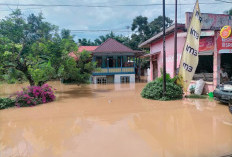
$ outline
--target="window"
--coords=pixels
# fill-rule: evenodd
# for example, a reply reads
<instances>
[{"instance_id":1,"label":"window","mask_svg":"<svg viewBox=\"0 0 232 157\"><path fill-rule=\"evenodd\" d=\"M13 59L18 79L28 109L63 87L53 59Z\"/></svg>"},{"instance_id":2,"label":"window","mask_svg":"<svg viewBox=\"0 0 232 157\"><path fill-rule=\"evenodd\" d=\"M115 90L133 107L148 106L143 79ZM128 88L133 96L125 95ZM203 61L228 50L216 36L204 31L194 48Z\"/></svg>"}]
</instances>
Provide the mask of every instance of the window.
<instances>
[{"instance_id":1,"label":"window","mask_svg":"<svg viewBox=\"0 0 232 157\"><path fill-rule=\"evenodd\" d=\"M97 80L97 84L106 84L107 82L107 78L105 77L98 77Z\"/></svg>"},{"instance_id":2,"label":"window","mask_svg":"<svg viewBox=\"0 0 232 157\"><path fill-rule=\"evenodd\" d=\"M121 76L120 78L120 82L123 83L129 83L130 81L130 76Z\"/></svg>"}]
</instances>

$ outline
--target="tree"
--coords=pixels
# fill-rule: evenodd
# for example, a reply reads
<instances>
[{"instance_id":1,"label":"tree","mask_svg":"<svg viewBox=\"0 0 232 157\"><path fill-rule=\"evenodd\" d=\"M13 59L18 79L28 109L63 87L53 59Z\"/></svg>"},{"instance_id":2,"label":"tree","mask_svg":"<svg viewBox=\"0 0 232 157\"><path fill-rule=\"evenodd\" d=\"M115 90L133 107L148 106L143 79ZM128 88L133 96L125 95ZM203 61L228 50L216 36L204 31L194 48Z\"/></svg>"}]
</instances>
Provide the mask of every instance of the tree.
<instances>
[{"instance_id":1,"label":"tree","mask_svg":"<svg viewBox=\"0 0 232 157\"><path fill-rule=\"evenodd\" d=\"M74 38L71 36L71 31L67 29L62 29L61 32L61 38L64 39L69 39L72 38L70 39Z\"/></svg>"},{"instance_id":2,"label":"tree","mask_svg":"<svg viewBox=\"0 0 232 157\"><path fill-rule=\"evenodd\" d=\"M60 67L58 73L60 77L66 83L74 83L81 84L88 83L92 72L95 68L96 67L96 63L95 62L91 62L91 53L85 50L80 53L76 53L77 57L78 55L78 59L77 63L74 59L74 58L69 57L66 55L63 60L63 64Z\"/></svg>"},{"instance_id":3,"label":"tree","mask_svg":"<svg viewBox=\"0 0 232 157\"><path fill-rule=\"evenodd\" d=\"M159 16L152 21L150 22L148 22L148 17L138 16L134 18L131 26L131 30L133 31L132 35L130 37L126 37L122 35L116 35L112 32L111 32L108 34L99 36L98 38L94 40L94 42L91 41L86 39L87 38L79 39L78 38L78 43L83 46L88 46L99 45L106 41L108 38L112 38L116 40L133 49L139 49L138 46L141 43L147 40L156 34L162 31L163 25L163 17L161 16ZM173 20L172 20L168 17L166 17L165 20L166 20L166 24L165 27L169 27L173 24Z\"/></svg>"},{"instance_id":4,"label":"tree","mask_svg":"<svg viewBox=\"0 0 232 157\"><path fill-rule=\"evenodd\" d=\"M121 35L115 35L111 30L111 32L103 36L104 35L97 37L99 38L95 39L95 44L98 45L102 44L104 42L108 39L111 38L117 40L117 41L122 43L126 45L127 45L127 43L129 39L129 38L126 37Z\"/></svg>"},{"instance_id":5,"label":"tree","mask_svg":"<svg viewBox=\"0 0 232 157\"><path fill-rule=\"evenodd\" d=\"M232 15L232 7L230 10L224 11L225 14Z\"/></svg>"},{"instance_id":6,"label":"tree","mask_svg":"<svg viewBox=\"0 0 232 157\"><path fill-rule=\"evenodd\" d=\"M161 16L159 16L152 21L150 22L149 23L147 17L139 16L137 16L133 21L132 25L131 30L135 32L131 35L130 45L129 43L129 45L135 49L138 49L138 45L143 42L147 40L156 34L162 31L163 25L163 17ZM165 27L168 27L172 25L173 23L173 22L170 18L166 17L165 19L166 23Z\"/></svg>"},{"instance_id":7,"label":"tree","mask_svg":"<svg viewBox=\"0 0 232 157\"><path fill-rule=\"evenodd\" d=\"M78 39L78 44L81 46L95 46L96 44L90 40L88 40L85 38L81 39Z\"/></svg>"},{"instance_id":8,"label":"tree","mask_svg":"<svg viewBox=\"0 0 232 157\"><path fill-rule=\"evenodd\" d=\"M116 35L112 32L108 33L109 34L99 36L98 38L93 41L95 42L90 41L92 40L87 40L86 38L78 39L78 44L82 46L95 46L100 45L108 39L111 38L116 40L128 46L130 45L128 45L129 43L129 38L122 35Z\"/></svg>"},{"instance_id":9,"label":"tree","mask_svg":"<svg viewBox=\"0 0 232 157\"><path fill-rule=\"evenodd\" d=\"M66 58L68 58L68 53L73 51L77 51L77 45L74 41L71 35L69 30L61 30L61 37L58 33L58 27L47 22L45 22L41 12L38 16L31 14L25 20L23 17L21 11L17 9L11 13L8 17L0 21L0 73L4 74L8 73L9 69L14 69L21 72L26 78L29 82L31 86L36 85L40 86L51 79L65 76L58 75L59 68L64 64L66 64ZM71 67L75 70L80 68L76 67Z\"/></svg>"}]
</instances>

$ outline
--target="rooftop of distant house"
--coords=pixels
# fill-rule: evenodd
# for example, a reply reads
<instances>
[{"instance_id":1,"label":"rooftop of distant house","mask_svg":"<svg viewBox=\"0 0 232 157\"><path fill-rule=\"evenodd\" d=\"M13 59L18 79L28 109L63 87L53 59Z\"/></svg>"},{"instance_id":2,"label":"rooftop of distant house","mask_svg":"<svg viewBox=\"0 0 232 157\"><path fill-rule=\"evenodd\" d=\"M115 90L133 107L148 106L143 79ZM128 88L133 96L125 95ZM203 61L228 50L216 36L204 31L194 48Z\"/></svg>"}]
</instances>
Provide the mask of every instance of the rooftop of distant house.
<instances>
[{"instance_id":1,"label":"rooftop of distant house","mask_svg":"<svg viewBox=\"0 0 232 157\"><path fill-rule=\"evenodd\" d=\"M78 52L82 52L84 50L91 52L98 48L98 46L81 46L78 48Z\"/></svg>"},{"instance_id":2,"label":"rooftop of distant house","mask_svg":"<svg viewBox=\"0 0 232 157\"><path fill-rule=\"evenodd\" d=\"M77 53L79 53L85 50L89 52L93 52L98 46L79 46ZM73 59L78 60L78 56L77 55L76 56L74 52L70 52L69 55L69 56L75 58Z\"/></svg>"},{"instance_id":3,"label":"rooftop of distant house","mask_svg":"<svg viewBox=\"0 0 232 157\"><path fill-rule=\"evenodd\" d=\"M142 53L143 55L143 52L139 50L133 50L130 48L121 43L114 39L110 38L108 39L94 50L93 53L93 54L104 53L132 53L136 55L137 56L141 55Z\"/></svg>"}]
</instances>

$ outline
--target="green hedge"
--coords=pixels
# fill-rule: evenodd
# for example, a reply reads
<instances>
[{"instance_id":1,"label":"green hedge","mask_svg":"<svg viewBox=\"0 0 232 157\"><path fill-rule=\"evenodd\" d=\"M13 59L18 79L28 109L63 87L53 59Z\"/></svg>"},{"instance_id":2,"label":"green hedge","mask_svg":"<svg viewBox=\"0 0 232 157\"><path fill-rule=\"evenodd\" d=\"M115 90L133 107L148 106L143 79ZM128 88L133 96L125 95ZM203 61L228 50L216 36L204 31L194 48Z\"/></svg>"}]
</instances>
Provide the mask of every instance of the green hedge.
<instances>
[{"instance_id":1,"label":"green hedge","mask_svg":"<svg viewBox=\"0 0 232 157\"><path fill-rule=\"evenodd\" d=\"M15 100L8 98L0 98L0 109L6 109L4 108L14 107L15 105Z\"/></svg>"},{"instance_id":2,"label":"green hedge","mask_svg":"<svg viewBox=\"0 0 232 157\"><path fill-rule=\"evenodd\" d=\"M176 79L177 78L171 78L169 74L167 74L166 77L166 93L164 97L163 94L163 77L158 78L154 81L151 82L147 84L143 90L142 89L141 96L144 98L156 100L162 100L164 101L169 100L173 100L182 99L183 95L183 91L181 86L180 86L175 83Z\"/></svg>"}]
</instances>

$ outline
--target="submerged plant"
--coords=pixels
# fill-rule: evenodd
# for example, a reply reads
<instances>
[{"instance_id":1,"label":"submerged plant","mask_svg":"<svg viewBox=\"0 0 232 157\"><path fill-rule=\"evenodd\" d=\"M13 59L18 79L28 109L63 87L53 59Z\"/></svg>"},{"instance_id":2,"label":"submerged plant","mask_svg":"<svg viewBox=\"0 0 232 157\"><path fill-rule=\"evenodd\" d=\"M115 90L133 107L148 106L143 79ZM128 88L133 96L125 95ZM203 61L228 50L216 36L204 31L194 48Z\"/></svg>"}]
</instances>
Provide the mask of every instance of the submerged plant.
<instances>
[{"instance_id":1,"label":"submerged plant","mask_svg":"<svg viewBox=\"0 0 232 157\"><path fill-rule=\"evenodd\" d=\"M34 106L40 104L51 102L55 100L55 96L51 86L47 85L49 84L45 84L42 86L30 86L26 88L23 89L23 91L17 93L15 101L16 103L14 104L18 107Z\"/></svg>"},{"instance_id":2,"label":"submerged plant","mask_svg":"<svg viewBox=\"0 0 232 157\"><path fill-rule=\"evenodd\" d=\"M0 98L0 109L5 109L10 107L14 107L15 105L15 100L10 98Z\"/></svg>"},{"instance_id":3,"label":"submerged plant","mask_svg":"<svg viewBox=\"0 0 232 157\"><path fill-rule=\"evenodd\" d=\"M163 94L163 81L162 76L158 78L154 81L151 82L147 84L143 90L142 89L141 96L144 98L158 100L166 101L167 100L171 100L182 99L183 93L182 87L178 85L175 83L176 77L173 78L172 79L168 73L166 76L166 93L164 97Z\"/></svg>"}]
</instances>

